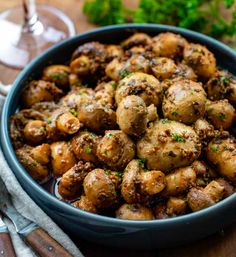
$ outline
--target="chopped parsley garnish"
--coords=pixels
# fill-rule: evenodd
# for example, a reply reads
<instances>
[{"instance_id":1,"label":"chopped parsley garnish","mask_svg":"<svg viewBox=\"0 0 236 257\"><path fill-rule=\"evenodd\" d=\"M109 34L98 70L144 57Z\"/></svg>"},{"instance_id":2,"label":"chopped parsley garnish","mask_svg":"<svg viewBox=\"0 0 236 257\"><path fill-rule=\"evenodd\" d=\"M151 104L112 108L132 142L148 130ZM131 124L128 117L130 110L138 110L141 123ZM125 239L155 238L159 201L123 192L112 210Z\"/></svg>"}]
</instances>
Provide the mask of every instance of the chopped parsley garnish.
<instances>
[{"instance_id":1,"label":"chopped parsley garnish","mask_svg":"<svg viewBox=\"0 0 236 257\"><path fill-rule=\"evenodd\" d=\"M182 142L186 142L186 139L182 137L178 134L177 133L173 133L172 136L172 138L174 141L182 143Z\"/></svg>"},{"instance_id":2,"label":"chopped parsley garnish","mask_svg":"<svg viewBox=\"0 0 236 257\"><path fill-rule=\"evenodd\" d=\"M92 148L88 147L86 147L85 146L84 151L89 154L92 152Z\"/></svg>"},{"instance_id":3,"label":"chopped parsley garnish","mask_svg":"<svg viewBox=\"0 0 236 257\"><path fill-rule=\"evenodd\" d=\"M77 112L73 109L69 109L69 111L73 116L77 117Z\"/></svg>"},{"instance_id":4,"label":"chopped parsley garnish","mask_svg":"<svg viewBox=\"0 0 236 257\"><path fill-rule=\"evenodd\" d=\"M114 134L110 133L106 134L106 136L110 138L114 136Z\"/></svg>"},{"instance_id":5,"label":"chopped parsley garnish","mask_svg":"<svg viewBox=\"0 0 236 257\"><path fill-rule=\"evenodd\" d=\"M41 126L39 129L40 132L44 132L45 131L45 127Z\"/></svg>"},{"instance_id":6,"label":"chopped parsley garnish","mask_svg":"<svg viewBox=\"0 0 236 257\"><path fill-rule=\"evenodd\" d=\"M213 152L217 152L219 150L219 146L217 145L211 145L211 149Z\"/></svg>"},{"instance_id":7,"label":"chopped parsley garnish","mask_svg":"<svg viewBox=\"0 0 236 257\"><path fill-rule=\"evenodd\" d=\"M112 81L111 84L114 90L116 90L117 86L116 82Z\"/></svg>"},{"instance_id":8,"label":"chopped parsley garnish","mask_svg":"<svg viewBox=\"0 0 236 257\"><path fill-rule=\"evenodd\" d=\"M51 124L52 122L50 118L47 119L47 124Z\"/></svg>"},{"instance_id":9,"label":"chopped parsley garnish","mask_svg":"<svg viewBox=\"0 0 236 257\"><path fill-rule=\"evenodd\" d=\"M222 80L224 84L228 84L229 83L229 79L226 77L221 77L221 81Z\"/></svg>"},{"instance_id":10,"label":"chopped parsley garnish","mask_svg":"<svg viewBox=\"0 0 236 257\"><path fill-rule=\"evenodd\" d=\"M52 74L51 76L50 74L50 78L55 81L61 80L67 77L67 74Z\"/></svg>"},{"instance_id":11,"label":"chopped parsley garnish","mask_svg":"<svg viewBox=\"0 0 236 257\"><path fill-rule=\"evenodd\" d=\"M140 167L144 168L145 166L145 160L139 159L137 161Z\"/></svg>"},{"instance_id":12,"label":"chopped parsley garnish","mask_svg":"<svg viewBox=\"0 0 236 257\"><path fill-rule=\"evenodd\" d=\"M163 119L161 120L162 124L167 124L171 123L171 120L165 119Z\"/></svg>"},{"instance_id":13,"label":"chopped parsley garnish","mask_svg":"<svg viewBox=\"0 0 236 257\"><path fill-rule=\"evenodd\" d=\"M178 114L177 112L172 112L172 116L176 117Z\"/></svg>"},{"instance_id":14,"label":"chopped parsley garnish","mask_svg":"<svg viewBox=\"0 0 236 257\"><path fill-rule=\"evenodd\" d=\"M111 174L111 170L105 169L104 171L106 175L110 175Z\"/></svg>"},{"instance_id":15,"label":"chopped parsley garnish","mask_svg":"<svg viewBox=\"0 0 236 257\"><path fill-rule=\"evenodd\" d=\"M130 73L128 70L124 69L120 71L119 74L119 75L122 79L129 75Z\"/></svg>"},{"instance_id":16,"label":"chopped parsley garnish","mask_svg":"<svg viewBox=\"0 0 236 257\"><path fill-rule=\"evenodd\" d=\"M221 112L218 116L218 118L222 121L224 121L226 119L226 115L222 113Z\"/></svg>"}]
</instances>

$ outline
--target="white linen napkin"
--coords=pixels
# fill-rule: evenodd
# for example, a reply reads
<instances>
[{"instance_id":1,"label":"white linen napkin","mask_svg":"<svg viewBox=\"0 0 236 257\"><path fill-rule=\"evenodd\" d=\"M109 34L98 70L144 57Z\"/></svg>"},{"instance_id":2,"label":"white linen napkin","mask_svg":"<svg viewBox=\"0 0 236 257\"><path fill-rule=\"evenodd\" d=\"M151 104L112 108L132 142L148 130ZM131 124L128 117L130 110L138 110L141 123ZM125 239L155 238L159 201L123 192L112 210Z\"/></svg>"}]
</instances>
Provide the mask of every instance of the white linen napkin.
<instances>
[{"instance_id":1,"label":"white linen napkin","mask_svg":"<svg viewBox=\"0 0 236 257\"><path fill-rule=\"evenodd\" d=\"M1 149L0 150L0 175L4 182L12 198L13 203L16 209L24 216L35 222L44 229L56 240L65 248L75 257L83 257L82 253L79 250L66 234L46 215L26 193L22 188L17 180L15 176L9 167L5 159ZM25 245L25 244L15 231L13 226L8 220L4 219L10 231L11 236L16 253L18 257L34 257L36 256L29 247ZM0 95L0 114L2 109L4 101L4 97Z\"/></svg>"}]
</instances>

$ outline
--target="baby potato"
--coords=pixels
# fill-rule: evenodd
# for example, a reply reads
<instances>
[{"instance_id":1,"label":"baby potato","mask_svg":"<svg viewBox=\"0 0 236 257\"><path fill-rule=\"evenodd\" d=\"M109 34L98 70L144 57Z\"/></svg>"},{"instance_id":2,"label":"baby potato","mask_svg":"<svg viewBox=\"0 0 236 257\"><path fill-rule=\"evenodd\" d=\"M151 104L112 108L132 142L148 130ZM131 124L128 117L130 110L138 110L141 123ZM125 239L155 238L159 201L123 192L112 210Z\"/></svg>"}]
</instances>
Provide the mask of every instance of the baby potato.
<instances>
[{"instance_id":1,"label":"baby potato","mask_svg":"<svg viewBox=\"0 0 236 257\"><path fill-rule=\"evenodd\" d=\"M117 86L115 81L111 81L106 83L105 82L98 84L96 88L95 89L95 101L99 103L103 106L110 105L113 109L114 105L114 101L115 93L116 86Z\"/></svg>"},{"instance_id":2,"label":"baby potato","mask_svg":"<svg viewBox=\"0 0 236 257\"><path fill-rule=\"evenodd\" d=\"M221 200L224 196L225 189L223 185L218 182L214 180L213 179L204 189L200 189L192 188L188 194L187 198L188 200L188 204L192 211L197 211L204 208L208 207L216 203Z\"/></svg>"},{"instance_id":3,"label":"baby potato","mask_svg":"<svg viewBox=\"0 0 236 257\"><path fill-rule=\"evenodd\" d=\"M42 183L46 181L49 177L49 170L47 166L41 163L35 159L33 158L35 157L31 152L33 148L25 145L25 146L16 150L16 155L18 159L23 166L32 178L39 183Z\"/></svg>"},{"instance_id":4,"label":"baby potato","mask_svg":"<svg viewBox=\"0 0 236 257\"><path fill-rule=\"evenodd\" d=\"M183 54L183 50L185 46L186 44L187 46L187 41L182 37L180 35L168 32L166 33L161 33L153 38L152 41L152 50L157 56L170 58L172 59L177 57L181 57Z\"/></svg>"},{"instance_id":5,"label":"baby potato","mask_svg":"<svg viewBox=\"0 0 236 257\"><path fill-rule=\"evenodd\" d=\"M54 175L58 177L58 176L62 176L62 175L76 164L76 160L69 143L65 141L61 141L51 144L52 168Z\"/></svg>"},{"instance_id":6,"label":"baby potato","mask_svg":"<svg viewBox=\"0 0 236 257\"><path fill-rule=\"evenodd\" d=\"M215 128L219 129L224 128L222 129L227 129L231 127L233 123L235 112L235 110L233 106L229 103L227 99L223 99L225 100L221 100L212 102L208 101L206 105L206 115L209 121L213 124Z\"/></svg>"},{"instance_id":7,"label":"baby potato","mask_svg":"<svg viewBox=\"0 0 236 257\"><path fill-rule=\"evenodd\" d=\"M81 106L80 108L77 116L80 122L84 124L86 128L87 128L96 133L102 133L106 130L108 129L112 129L116 128L117 124L116 123L116 113L109 107L111 106L102 106L101 104L93 102L94 103L89 103Z\"/></svg>"},{"instance_id":8,"label":"baby potato","mask_svg":"<svg viewBox=\"0 0 236 257\"><path fill-rule=\"evenodd\" d=\"M174 73L172 75L172 79L186 79L194 81L197 81L197 76L194 71L191 67L182 62L183 63L179 63L174 71Z\"/></svg>"},{"instance_id":9,"label":"baby potato","mask_svg":"<svg viewBox=\"0 0 236 257\"><path fill-rule=\"evenodd\" d=\"M116 91L115 98L117 104L119 104L123 99L124 98L129 95L136 95L142 98L146 105L147 106L153 104L156 106L160 105L162 96L161 97L162 92L162 88L160 83L154 76L147 74L139 72L135 72L127 76L119 82L118 87Z\"/></svg>"},{"instance_id":10,"label":"baby potato","mask_svg":"<svg viewBox=\"0 0 236 257\"><path fill-rule=\"evenodd\" d=\"M163 192L163 196L175 196L181 194L185 192L190 188L195 185L196 179L196 173L191 166L187 166L187 167L180 168L171 173L166 176L166 186Z\"/></svg>"},{"instance_id":11,"label":"baby potato","mask_svg":"<svg viewBox=\"0 0 236 257\"><path fill-rule=\"evenodd\" d=\"M139 204L123 204L116 212L116 218L132 220L150 220L154 219L153 213L152 213L151 209L148 208Z\"/></svg>"},{"instance_id":12,"label":"baby potato","mask_svg":"<svg viewBox=\"0 0 236 257\"><path fill-rule=\"evenodd\" d=\"M194 124L194 129L197 134L201 140L207 140L207 141L211 139L215 136L214 128L209 122L202 118L201 118L197 120L196 121Z\"/></svg>"},{"instance_id":13,"label":"baby potato","mask_svg":"<svg viewBox=\"0 0 236 257\"><path fill-rule=\"evenodd\" d=\"M201 145L200 140L195 131L191 127L175 121L171 121L166 119L162 119L162 120L154 122L152 126L146 130L146 134L137 142L137 156L141 159L146 160L148 169L153 170L160 170L165 173L172 169L180 167L189 165L198 158L201 152Z\"/></svg>"},{"instance_id":14,"label":"baby potato","mask_svg":"<svg viewBox=\"0 0 236 257\"><path fill-rule=\"evenodd\" d=\"M62 91L58 88L56 87L54 83L49 82L41 80L37 81L31 81L28 85L24 90L22 94L22 98L21 101L24 107L28 108L37 103L45 101L51 101L56 100L60 95L61 97Z\"/></svg>"},{"instance_id":15,"label":"baby potato","mask_svg":"<svg viewBox=\"0 0 236 257\"><path fill-rule=\"evenodd\" d=\"M87 196L82 195L79 200L75 201L72 205L77 208L81 209L85 211L93 213L97 213L97 209L93 204L87 197Z\"/></svg>"},{"instance_id":16,"label":"baby potato","mask_svg":"<svg viewBox=\"0 0 236 257\"><path fill-rule=\"evenodd\" d=\"M134 95L132 95L125 97L119 104L116 113L117 118L117 122L121 130L128 135L138 137L145 133L147 126L147 114L148 116L147 108L143 100L143 99L138 96Z\"/></svg>"},{"instance_id":17,"label":"baby potato","mask_svg":"<svg viewBox=\"0 0 236 257\"><path fill-rule=\"evenodd\" d=\"M171 86L166 90L165 95L163 101L162 108L164 116L169 119L178 121L187 124L191 124L201 117L203 117L205 112L205 107L207 99L206 94L201 84L190 80L184 79L186 80L178 80Z\"/></svg>"},{"instance_id":18,"label":"baby potato","mask_svg":"<svg viewBox=\"0 0 236 257\"><path fill-rule=\"evenodd\" d=\"M141 46L139 45L145 46L151 44L152 41L150 36L144 33L137 33L133 34L133 35L129 37L121 43L122 48L126 49L130 48L134 46Z\"/></svg>"},{"instance_id":19,"label":"baby potato","mask_svg":"<svg viewBox=\"0 0 236 257\"><path fill-rule=\"evenodd\" d=\"M97 147L97 156L99 159L101 161L107 166L111 169L114 170L122 171L130 161L134 158L135 154L135 145L133 142L126 134L119 130L107 130L105 133L104 137L98 142Z\"/></svg>"},{"instance_id":20,"label":"baby potato","mask_svg":"<svg viewBox=\"0 0 236 257\"><path fill-rule=\"evenodd\" d=\"M32 158L41 164L45 165L49 163L50 161L51 153L51 149L49 144L43 144L32 148L31 153Z\"/></svg>"},{"instance_id":21,"label":"baby potato","mask_svg":"<svg viewBox=\"0 0 236 257\"><path fill-rule=\"evenodd\" d=\"M139 203L142 199L142 197L139 189L140 181L141 178L140 175L143 170L143 164L139 161L141 160L133 160L129 162L129 163L126 167L123 177L121 187L121 194L124 199L127 203Z\"/></svg>"},{"instance_id":22,"label":"baby potato","mask_svg":"<svg viewBox=\"0 0 236 257\"><path fill-rule=\"evenodd\" d=\"M105 69L105 72L108 77L115 81L119 81L120 79L120 74L124 66L124 62L123 62L116 58L115 58L109 63L108 63Z\"/></svg>"},{"instance_id":23,"label":"baby potato","mask_svg":"<svg viewBox=\"0 0 236 257\"><path fill-rule=\"evenodd\" d=\"M51 66L47 66L43 71L43 75L42 80L53 82L60 88L64 89L68 88L69 84L69 79L70 69L68 66L62 65L49 65Z\"/></svg>"},{"instance_id":24,"label":"baby potato","mask_svg":"<svg viewBox=\"0 0 236 257\"><path fill-rule=\"evenodd\" d=\"M206 155L207 159L210 163L216 167L216 169L220 174L228 179L233 182L236 182L236 168L235 170L236 164L236 143L235 138L231 137L227 138L216 138L211 141L208 145L206 151Z\"/></svg>"},{"instance_id":25,"label":"baby potato","mask_svg":"<svg viewBox=\"0 0 236 257\"><path fill-rule=\"evenodd\" d=\"M67 134L75 134L80 129L81 125L79 121L73 114L69 112L65 112L58 116L56 123L57 127L57 129L60 131Z\"/></svg>"},{"instance_id":26,"label":"baby potato","mask_svg":"<svg viewBox=\"0 0 236 257\"><path fill-rule=\"evenodd\" d=\"M166 184L166 179L164 173L163 173L160 171L153 170L151 171L145 171L141 173L140 182L141 180L141 192L145 194L145 193L149 195L154 195L160 192L165 188Z\"/></svg>"},{"instance_id":27,"label":"baby potato","mask_svg":"<svg viewBox=\"0 0 236 257\"><path fill-rule=\"evenodd\" d=\"M68 94L62 97L59 102L59 105L64 107L68 107L68 108L77 110L78 107L79 109L81 105L86 104L92 102L95 96L95 95L94 91L90 88L82 87L77 87L76 89L72 89L72 90L68 92Z\"/></svg>"},{"instance_id":28,"label":"baby potato","mask_svg":"<svg viewBox=\"0 0 236 257\"><path fill-rule=\"evenodd\" d=\"M70 66L71 72L80 76L84 76L89 74L90 73L91 65L89 57L85 55L82 55L72 61L70 64Z\"/></svg>"},{"instance_id":29,"label":"baby potato","mask_svg":"<svg viewBox=\"0 0 236 257\"><path fill-rule=\"evenodd\" d=\"M156 57L158 58L153 58L151 61L151 69L155 77L162 80L170 78L174 73L177 67L176 66L173 60L165 57Z\"/></svg>"},{"instance_id":30,"label":"baby potato","mask_svg":"<svg viewBox=\"0 0 236 257\"><path fill-rule=\"evenodd\" d=\"M124 65L120 71L119 73L120 79L124 78L126 76L131 73L136 72L138 72L149 73L150 67L149 61L143 56L141 55L133 54L124 64Z\"/></svg>"},{"instance_id":31,"label":"baby potato","mask_svg":"<svg viewBox=\"0 0 236 257\"><path fill-rule=\"evenodd\" d=\"M123 57L124 53L124 51L120 46L111 44L109 45L104 46L106 47L107 53L110 59L119 58Z\"/></svg>"},{"instance_id":32,"label":"baby potato","mask_svg":"<svg viewBox=\"0 0 236 257\"><path fill-rule=\"evenodd\" d=\"M47 124L43 121L39 120L32 120L28 122L24 128L24 136L27 141L32 144L37 144L41 143L45 141L47 136L46 125Z\"/></svg>"},{"instance_id":33,"label":"baby potato","mask_svg":"<svg viewBox=\"0 0 236 257\"><path fill-rule=\"evenodd\" d=\"M110 207L116 203L117 201L117 196L115 186L112 181L103 169L99 169L97 168L88 173L84 180L83 184L84 190L86 196L92 203L95 207L100 208L106 208Z\"/></svg>"},{"instance_id":34,"label":"baby potato","mask_svg":"<svg viewBox=\"0 0 236 257\"><path fill-rule=\"evenodd\" d=\"M229 86L228 90L227 94L228 93L227 97L230 102L230 103L234 105L235 108L236 104L236 80L231 80L231 82Z\"/></svg>"},{"instance_id":35,"label":"baby potato","mask_svg":"<svg viewBox=\"0 0 236 257\"><path fill-rule=\"evenodd\" d=\"M144 54L146 50L144 46L133 46L133 47L128 49L128 50L125 51L125 55L130 56L135 55Z\"/></svg>"},{"instance_id":36,"label":"baby potato","mask_svg":"<svg viewBox=\"0 0 236 257\"><path fill-rule=\"evenodd\" d=\"M180 197L173 197L173 196L169 198L167 202L167 207L166 211L168 215L169 216L173 217L174 216L182 215L186 212L187 206L186 200Z\"/></svg>"},{"instance_id":37,"label":"baby potato","mask_svg":"<svg viewBox=\"0 0 236 257\"><path fill-rule=\"evenodd\" d=\"M197 75L203 79L206 80L212 77L214 74L216 70L216 60L213 54L205 47L199 44L190 43L185 45L183 56L186 63L188 65L193 68Z\"/></svg>"},{"instance_id":38,"label":"baby potato","mask_svg":"<svg viewBox=\"0 0 236 257\"><path fill-rule=\"evenodd\" d=\"M89 172L94 169L94 165L92 164L93 163L80 161L63 174L59 184L58 191L60 195L61 195L63 199L70 200L74 199L78 196L82 189L84 179Z\"/></svg>"},{"instance_id":39,"label":"baby potato","mask_svg":"<svg viewBox=\"0 0 236 257\"><path fill-rule=\"evenodd\" d=\"M71 143L72 149L77 159L85 161L90 161L94 163L98 163L98 159L96 155L97 144L99 140L99 137L95 134L90 132L84 131L82 131L78 133L72 138Z\"/></svg>"}]
</instances>

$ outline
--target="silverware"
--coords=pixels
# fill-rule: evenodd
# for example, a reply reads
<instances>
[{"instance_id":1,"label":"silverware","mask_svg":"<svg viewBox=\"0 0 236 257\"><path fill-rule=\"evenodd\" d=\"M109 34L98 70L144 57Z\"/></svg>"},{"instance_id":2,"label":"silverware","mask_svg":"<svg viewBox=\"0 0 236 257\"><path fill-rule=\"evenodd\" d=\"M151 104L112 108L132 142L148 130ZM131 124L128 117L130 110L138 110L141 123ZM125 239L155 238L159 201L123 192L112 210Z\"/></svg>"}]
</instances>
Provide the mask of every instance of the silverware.
<instances>
[{"instance_id":1,"label":"silverware","mask_svg":"<svg viewBox=\"0 0 236 257\"><path fill-rule=\"evenodd\" d=\"M38 256L43 257L74 257L65 249L54 239L45 231L41 228L35 223L26 218L19 214L13 205L12 206L11 198L4 183L0 177L0 211L12 221L18 234L20 235L25 242L27 244L31 247Z\"/></svg>"},{"instance_id":2,"label":"silverware","mask_svg":"<svg viewBox=\"0 0 236 257\"><path fill-rule=\"evenodd\" d=\"M16 257L16 255L12 242L9 232L7 227L0 216L0 256L5 257Z\"/></svg>"}]
</instances>

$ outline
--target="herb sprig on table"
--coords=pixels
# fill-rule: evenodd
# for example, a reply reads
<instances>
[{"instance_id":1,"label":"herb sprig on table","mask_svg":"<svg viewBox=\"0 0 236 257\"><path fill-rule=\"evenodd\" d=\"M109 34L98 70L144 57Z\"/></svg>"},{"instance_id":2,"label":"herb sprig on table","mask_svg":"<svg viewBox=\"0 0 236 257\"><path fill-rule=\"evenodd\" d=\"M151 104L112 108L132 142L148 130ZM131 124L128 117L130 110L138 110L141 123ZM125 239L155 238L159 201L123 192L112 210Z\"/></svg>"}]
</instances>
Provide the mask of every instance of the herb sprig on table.
<instances>
[{"instance_id":1,"label":"herb sprig on table","mask_svg":"<svg viewBox=\"0 0 236 257\"><path fill-rule=\"evenodd\" d=\"M127 22L148 23L157 23L173 25L191 29L219 38L236 36L236 13L235 0L169 0L140 0L138 8L133 10L126 8L121 0L87 0L84 5L84 12L92 23L104 26L104 25L119 24ZM222 13L227 11L227 15Z\"/></svg>"}]
</instances>

